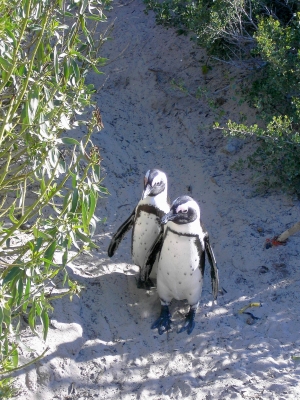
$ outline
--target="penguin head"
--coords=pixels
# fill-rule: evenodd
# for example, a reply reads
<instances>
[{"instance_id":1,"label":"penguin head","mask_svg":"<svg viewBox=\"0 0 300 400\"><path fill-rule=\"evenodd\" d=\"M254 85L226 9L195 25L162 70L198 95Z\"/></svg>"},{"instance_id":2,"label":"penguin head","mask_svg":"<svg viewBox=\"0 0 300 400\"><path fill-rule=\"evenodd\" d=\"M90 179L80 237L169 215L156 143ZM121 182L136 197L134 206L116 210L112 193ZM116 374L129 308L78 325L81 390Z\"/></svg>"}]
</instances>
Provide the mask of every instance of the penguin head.
<instances>
[{"instance_id":1,"label":"penguin head","mask_svg":"<svg viewBox=\"0 0 300 400\"><path fill-rule=\"evenodd\" d=\"M144 199L148 196L155 196L167 190L167 178L165 173L157 169L149 169L145 175L144 180L144 190L142 195L142 199Z\"/></svg>"},{"instance_id":2,"label":"penguin head","mask_svg":"<svg viewBox=\"0 0 300 400\"><path fill-rule=\"evenodd\" d=\"M167 222L171 221L178 225L187 224L193 222L198 219L200 221L200 209L198 205L195 200L188 196L180 196L173 202L169 213L166 214L161 220L162 225L166 224Z\"/></svg>"}]
</instances>

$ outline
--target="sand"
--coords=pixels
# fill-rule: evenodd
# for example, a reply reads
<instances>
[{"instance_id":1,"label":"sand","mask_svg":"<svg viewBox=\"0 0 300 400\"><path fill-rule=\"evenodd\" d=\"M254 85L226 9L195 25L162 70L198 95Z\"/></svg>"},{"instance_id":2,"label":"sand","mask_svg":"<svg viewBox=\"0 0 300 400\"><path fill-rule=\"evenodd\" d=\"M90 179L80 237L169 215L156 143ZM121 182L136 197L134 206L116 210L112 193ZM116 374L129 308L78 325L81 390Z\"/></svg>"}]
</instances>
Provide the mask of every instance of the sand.
<instances>
[{"instance_id":1,"label":"sand","mask_svg":"<svg viewBox=\"0 0 300 400\"><path fill-rule=\"evenodd\" d=\"M17 377L18 399L26 400L41 399L182 399L300 399L300 362L295 357L300 355L299 284L300 278L299 233L291 237L286 246L265 248L266 239L280 234L299 220L299 201L292 196L278 193L256 193L249 171L232 169L232 165L250 152L254 145L250 139L245 143L224 138L221 132L211 128L215 120L223 123L227 120L255 122L257 114L245 104L238 105L236 90L247 72L229 65L208 61L212 68L203 76L201 68L207 61L207 55L187 38L175 36L174 32L156 25L153 13L146 17L142 1L135 0L127 3L116 3L107 20L114 23L111 40L104 45L102 55L111 60L103 69L104 75L91 74L88 79L98 87L97 102L102 114L104 129L95 135L95 143L101 147L103 182L111 194L100 200L97 210L98 217L108 219L99 225L96 234L97 251L82 256L69 266L70 275L84 287L81 298L55 300L47 342L25 330L22 339L20 363L24 363L40 354L49 345L49 349L43 359L19 373ZM209 233L219 268L221 290L217 302L213 304L208 269L206 273L201 303L196 316L196 326L191 335L176 332L188 307L185 302L174 301L171 306L173 330L161 336L149 327L160 313L160 303L155 289L148 291L136 289L138 269L130 260L130 233L125 237L114 257L109 259L106 252L111 236L132 211L141 196L143 176L149 168L160 168L166 172L169 182L169 194L171 201L180 195L189 194L199 202L203 221ZM238 310L252 302L260 302L263 306L246 309L253 315L239 314ZM196 99L197 86L204 95Z\"/></svg>"}]
</instances>

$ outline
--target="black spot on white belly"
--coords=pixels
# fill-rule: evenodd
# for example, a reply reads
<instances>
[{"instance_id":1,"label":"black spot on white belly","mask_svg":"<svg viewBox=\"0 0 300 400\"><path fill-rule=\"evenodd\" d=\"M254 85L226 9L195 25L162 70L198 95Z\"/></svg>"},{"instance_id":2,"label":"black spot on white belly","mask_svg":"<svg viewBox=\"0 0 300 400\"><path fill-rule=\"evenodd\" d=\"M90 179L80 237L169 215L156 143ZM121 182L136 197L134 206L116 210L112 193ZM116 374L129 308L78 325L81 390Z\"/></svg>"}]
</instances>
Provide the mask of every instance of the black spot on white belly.
<instances>
[{"instance_id":1,"label":"black spot on white belly","mask_svg":"<svg viewBox=\"0 0 300 400\"><path fill-rule=\"evenodd\" d=\"M184 273L185 276L188 274Z\"/></svg>"}]
</instances>

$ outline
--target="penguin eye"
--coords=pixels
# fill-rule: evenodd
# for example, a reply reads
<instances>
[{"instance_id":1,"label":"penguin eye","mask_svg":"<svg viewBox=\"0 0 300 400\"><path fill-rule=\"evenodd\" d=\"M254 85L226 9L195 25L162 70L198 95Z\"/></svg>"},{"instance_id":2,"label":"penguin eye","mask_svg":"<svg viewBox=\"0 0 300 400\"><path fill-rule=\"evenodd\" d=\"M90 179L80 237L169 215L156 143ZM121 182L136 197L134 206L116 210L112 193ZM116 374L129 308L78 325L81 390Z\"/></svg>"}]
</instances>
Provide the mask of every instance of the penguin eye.
<instances>
[{"instance_id":1,"label":"penguin eye","mask_svg":"<svg viewBox=\"0 0 300 400\"><path fill-rule=\"evenodd\" d=\"M155 186L159 186L163 183L161 182L157 182L156 181Z\"/></svg>"}]
</instances>

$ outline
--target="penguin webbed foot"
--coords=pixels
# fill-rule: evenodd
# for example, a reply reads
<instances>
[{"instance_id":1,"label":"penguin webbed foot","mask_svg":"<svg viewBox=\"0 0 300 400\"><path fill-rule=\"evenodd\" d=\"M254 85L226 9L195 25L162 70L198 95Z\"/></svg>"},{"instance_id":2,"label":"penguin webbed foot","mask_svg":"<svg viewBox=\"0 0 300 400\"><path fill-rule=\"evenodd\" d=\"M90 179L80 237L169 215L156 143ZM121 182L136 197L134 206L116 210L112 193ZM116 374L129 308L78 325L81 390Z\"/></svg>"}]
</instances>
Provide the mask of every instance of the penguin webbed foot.
<instances>
[{"instance_id":1,"label":"penguin webbed foot","mask_svg":"<svg viewBox=\"0 0 300 400\"><path fill-rule=\"evenodd\" d=\"M169 311L169 307L166 305L162 305L161 308L161 313L159 318L152 324L151 329L155 329L158 328L158 333L161 335L165 332L170 330L172 321L171 320L171 315Z\"/></svg>"},{"instance_id":2,"label":"penguin webbed foot","mask_svg":"<svg viewBox=\"0 0 300 400\"><path fill-rule=\"evenodd\" d=\"M150 289L155 287L155 286L151 279L149 277L148 279L143 281L140 276L139 279L137 281L137 288L140 289L150 290Z\"/></svg>"},{"instance_id":3,"label":"penguin webbed foot","mask_svg":"<svg viewBox=\"0 0 300 400\"><path fill-rule=\"evenodd\" d=\"M196 311L196 309L193 309L191 307L188 313L185 317L185 321L183 327L180 328L177 333L180 333L186 330L188 335L190 335L193 330L195 326L195 320L194 322Z\"/></svg>"}]
</instances>

